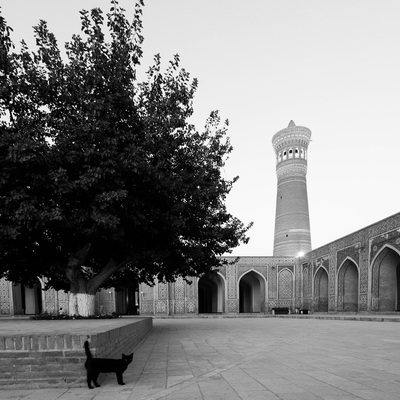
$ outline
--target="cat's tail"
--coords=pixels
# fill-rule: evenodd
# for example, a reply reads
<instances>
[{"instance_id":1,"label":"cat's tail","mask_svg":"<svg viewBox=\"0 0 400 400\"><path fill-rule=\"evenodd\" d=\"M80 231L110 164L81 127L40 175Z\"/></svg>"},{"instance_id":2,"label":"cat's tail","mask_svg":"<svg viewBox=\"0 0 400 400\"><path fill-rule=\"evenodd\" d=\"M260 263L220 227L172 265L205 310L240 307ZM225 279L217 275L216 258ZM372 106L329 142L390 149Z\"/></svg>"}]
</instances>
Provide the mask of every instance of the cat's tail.
<instances>
[{"instance_id":1,"label":"cat's tail","mask_svg":"<svg viewBox=\"0 0 400 400\"><path fill-rule=\"evenodd\" d=\"M86 340L84 344L85 351L87 358L88 359L92 359L92 355L90 351L89 344L88 340L87 342Z\"/></svg>"}]
</instances>

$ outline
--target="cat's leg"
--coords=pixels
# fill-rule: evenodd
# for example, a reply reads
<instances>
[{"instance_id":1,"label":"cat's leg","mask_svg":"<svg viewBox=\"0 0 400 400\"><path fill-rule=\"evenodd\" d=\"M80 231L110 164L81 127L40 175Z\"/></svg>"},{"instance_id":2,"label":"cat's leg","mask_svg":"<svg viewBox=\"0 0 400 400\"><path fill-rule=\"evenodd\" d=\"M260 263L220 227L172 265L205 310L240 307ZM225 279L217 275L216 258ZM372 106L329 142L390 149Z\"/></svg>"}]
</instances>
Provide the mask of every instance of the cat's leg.
<instances>
[{"instance_id":1,"label":"cat's leg","mask_svg":"<svg viewBox=\"0 0 400 400\"><path fill-rule=\"evenodd\" d=\"M121 372L116 372L117 380L118 384L121 385L125 385L125 383L123 381L123 373Z\"/></svg>"},{"instance_id":2,"label":"cat's leg","mask_svg":"<svg viewBox=\"0 0 400 400\"><path fill-rule=\"evenodd\" d=\"M100 384L98 384L97 380L99 376L99 372L98 372L94 374L93 379L94 384L96 387L100 387Z\"/></svg>"},{"instance_id":3,"label":"cat's leg","mask_svg":"<svg viewBox=\"0 0 400 400\"><path fill-rule=\"evenodd\" d=\"M93 389L92 385L91 384L91 378L89 373L87 373L87 384L89 389Z\"/></svg>"}]
</instances>

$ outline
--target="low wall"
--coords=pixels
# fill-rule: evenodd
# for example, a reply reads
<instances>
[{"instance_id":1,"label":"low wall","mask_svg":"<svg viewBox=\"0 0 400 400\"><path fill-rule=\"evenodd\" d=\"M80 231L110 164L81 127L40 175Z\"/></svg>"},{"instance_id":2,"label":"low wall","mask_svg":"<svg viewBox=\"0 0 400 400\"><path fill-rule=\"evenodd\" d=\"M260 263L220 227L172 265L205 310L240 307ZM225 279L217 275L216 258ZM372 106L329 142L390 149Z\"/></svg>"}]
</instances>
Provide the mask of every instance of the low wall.
<instances>
[{"instance_id":1,"label":"low wall","mask_svg":"<svg viewBox=\"0 0 400 400\"><path fill-rule=\"evenodd\" d=\"M34 388L57 387L79 387L86 386L86 371L84 365L86 358L83 346L85 341L89 339L91 351L94 357L115 358L121 358L121 353L130 354L153 327L152 318L124 318L110 321L104 326L98 326L90 320L71 321L70 326L64 320L62 325L57 327L58 321L34 321L24 322L24 326L30 327L29 322L41 322L41 325L34 325L36 330L42 328L42 332L29 332L17 334L10 329L7 334L7 325L0 321L1 328L5 327L6 335L2 334L3 329L0 329L0 388ZM64 332L56 331L63 328ZM52 330L56 332L52 334Z\"/></svg>"}]
</instances>

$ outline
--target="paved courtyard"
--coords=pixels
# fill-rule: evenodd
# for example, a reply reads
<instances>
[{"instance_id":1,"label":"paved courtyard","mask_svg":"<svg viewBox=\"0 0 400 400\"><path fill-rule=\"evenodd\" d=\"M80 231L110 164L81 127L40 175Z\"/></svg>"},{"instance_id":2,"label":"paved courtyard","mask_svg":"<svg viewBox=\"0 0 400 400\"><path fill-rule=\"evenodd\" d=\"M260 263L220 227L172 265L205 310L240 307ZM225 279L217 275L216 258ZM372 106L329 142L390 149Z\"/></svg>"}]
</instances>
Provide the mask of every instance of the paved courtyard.
<instances>
[{"instance_id":1,"label":"paved courtyard","mask_svg":"<svg viewBox=\"0 0 400 400\"><path fill-rule=\"evenodd\" d=\"M177 400L237 400L241 399L284 400L357 400L361 399L382 400L400 399L400 322L383 322L289 318L200 318L196 319L155 319L153 329L146 339L135 349L134 360L124 375L126 386L118 386L115 377L111 375L103 382L101 388L90 390L86 388L27 390L0 390L0 399L49 400L89 399L102 400L150 399Z\"/></svg>"}]
</instances>

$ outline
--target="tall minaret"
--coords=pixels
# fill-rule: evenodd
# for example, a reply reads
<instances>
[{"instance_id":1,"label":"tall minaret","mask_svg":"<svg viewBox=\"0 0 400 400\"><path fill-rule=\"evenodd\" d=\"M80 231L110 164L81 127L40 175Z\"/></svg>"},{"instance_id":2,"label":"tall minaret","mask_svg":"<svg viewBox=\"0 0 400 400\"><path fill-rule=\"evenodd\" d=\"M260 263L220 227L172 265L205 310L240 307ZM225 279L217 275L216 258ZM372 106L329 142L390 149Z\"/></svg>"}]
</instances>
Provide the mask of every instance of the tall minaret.
<instances>
[{"instance_id":1,"label":"tall minaret","mask_svg":"<svg viewBox=\"0 0 400 400\"><path fill-rule=\"evenodd\" d=\"M290 121L288 127L279 131L272 137L272 142L276 155L277 192L274 243L273 256L285 256L296 257L311 250L311 241L309 215L306 177L307 171L308 146L311 138L311 132L307 127L296 126L294 122Z\"/></svg>"}]
</instances>

